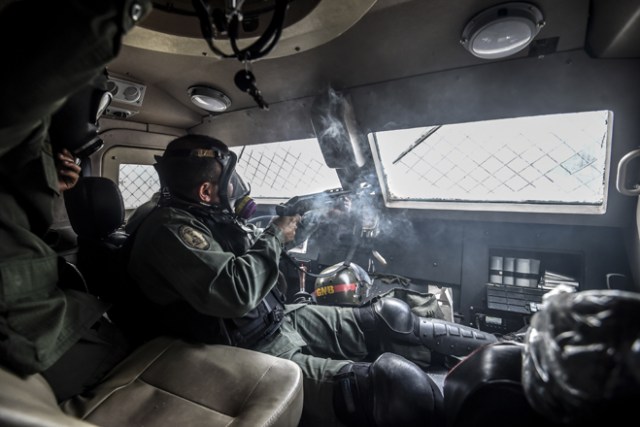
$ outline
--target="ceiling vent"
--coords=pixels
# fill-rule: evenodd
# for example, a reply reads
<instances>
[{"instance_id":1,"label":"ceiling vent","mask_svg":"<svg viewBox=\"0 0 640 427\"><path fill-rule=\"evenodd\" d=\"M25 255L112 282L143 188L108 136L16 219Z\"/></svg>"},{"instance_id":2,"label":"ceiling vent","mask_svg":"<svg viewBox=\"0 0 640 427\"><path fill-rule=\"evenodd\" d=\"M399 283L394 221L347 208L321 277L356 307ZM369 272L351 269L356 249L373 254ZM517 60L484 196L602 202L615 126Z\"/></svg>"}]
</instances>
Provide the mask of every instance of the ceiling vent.
<instances>
[{"instance_id":1,"label":"ceiling vent","mask_svg":"<svg viewBox=\"0 0 640 427\"><path fill-rule=\"evenodd\" d=\"M113 94L113 102L117 102L140 107L143 101L146 89L146 86L141 84L128 81L110 76L107 83L107 89Z\"/></svg>"},{"instance_id":2,"label":"ceiling vent","mask_svg":"<svg viewBox=\"0 0 640 427\"><path fill-rule=\"evenodd\" d=\"M113 96L112 102L106 110L104 116L119 119L127 119L139 112L143 102L146 90L146 86L142 84L130 81L118 77L108 76L107 89Z\"/></svg>"}]
</instances>

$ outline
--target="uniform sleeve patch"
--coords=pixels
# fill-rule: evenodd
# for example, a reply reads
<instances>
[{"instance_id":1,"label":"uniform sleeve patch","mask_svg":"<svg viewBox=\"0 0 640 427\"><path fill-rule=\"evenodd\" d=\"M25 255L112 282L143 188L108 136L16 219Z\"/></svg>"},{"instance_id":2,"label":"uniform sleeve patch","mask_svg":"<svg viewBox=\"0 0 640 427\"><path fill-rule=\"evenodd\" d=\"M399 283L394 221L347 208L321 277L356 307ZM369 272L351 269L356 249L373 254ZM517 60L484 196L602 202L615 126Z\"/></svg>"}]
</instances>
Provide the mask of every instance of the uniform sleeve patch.
<instances>
[{"instance_id":1,"label":"uniform sleeve patch","mask_svg":"<svg viewBox=\"0 0 640 427\"><path fill-rule=\"evenodd\" d=\"M179 228L179 236L182 241L188 246L197 249L202 250L207 250L210 246L203 233L189 226L184 225Z\"/></svg>"}]
</instances>

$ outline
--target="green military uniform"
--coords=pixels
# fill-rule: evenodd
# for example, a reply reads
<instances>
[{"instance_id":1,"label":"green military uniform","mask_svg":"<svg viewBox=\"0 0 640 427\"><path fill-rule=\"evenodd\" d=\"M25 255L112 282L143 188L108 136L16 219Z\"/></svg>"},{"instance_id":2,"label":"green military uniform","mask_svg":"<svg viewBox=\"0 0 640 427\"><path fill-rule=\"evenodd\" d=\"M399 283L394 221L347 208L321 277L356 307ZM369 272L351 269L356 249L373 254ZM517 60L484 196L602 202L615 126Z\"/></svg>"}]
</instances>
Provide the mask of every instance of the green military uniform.
<instances>
[{"instance_id":1,"label":"green military uniform","mask_svg":"<svg viewBox=\"0 0 640 427\"><path fill-rule=\"evenodd\" d=\"M55 198L60 196L52 151L47 135L50 117L64 102L67 97L101 71L119 50L121 37L150 7L148 0L86 2L85 0L45 2L21 0L0 8L0 37L3 41L3 56L12 65L2 68L1 80L3 84L0 104L0 363L21 374L41 372L54 364L104 312L105 305L90 295L58 287L57 254L40 238L52 222L52 205Z\"/></svg>"},{"instance_id":2,"label":"green military uniform","mask_svg":"<svg viewBox=\"0 0 640 427\"><path fill-rule=\"evenodd\" d=\"M277 285L279 258L283 249L283 235L279 228L270 226L262 233L255 229L247 230L255 236L255 242L245 254L237 257L232 253L224 250L220 242L216 241L207 226L188 211L173 207L161 207L149 214L136 231L128 270L146 296L156 304L167 307L184 299L200 313L219 318L239 317L251 310ZM364 334L358 325L352 308L298 304L286 306L284 320L277 333L251 347L255 350L292 360L301 367L304 378L304 419L305 425L340 425L333 411L333 378L342 367L353 361L362 361L368 354ZM422 348L414 352L411 356L429 363L429 352Z\"/></svg>"}]
</instances>

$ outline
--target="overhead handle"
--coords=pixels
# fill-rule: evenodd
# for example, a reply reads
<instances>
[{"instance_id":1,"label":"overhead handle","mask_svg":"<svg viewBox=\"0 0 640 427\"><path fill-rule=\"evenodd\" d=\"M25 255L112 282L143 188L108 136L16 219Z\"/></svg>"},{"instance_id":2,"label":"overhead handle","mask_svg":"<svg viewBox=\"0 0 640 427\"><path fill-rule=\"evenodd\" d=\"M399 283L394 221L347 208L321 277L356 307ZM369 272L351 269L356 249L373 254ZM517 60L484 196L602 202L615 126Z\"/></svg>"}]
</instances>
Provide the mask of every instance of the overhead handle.
<instances>
[{"instance_id":1,"label":"overhead handle","mask_svg":"<svg viewBox=\"0 0 640 427\"><path fill-rule=\"evenodd\" d=\"M628 153L619 160L618 166L616 183L616 187L618 191L622 194L630 196L640 196L640 183L634 183L632 188L627 187L627 174L628 166L631 162L631 161L637 157L640 157L640 149L637 149Z\"/></svg>"}]
</instances>

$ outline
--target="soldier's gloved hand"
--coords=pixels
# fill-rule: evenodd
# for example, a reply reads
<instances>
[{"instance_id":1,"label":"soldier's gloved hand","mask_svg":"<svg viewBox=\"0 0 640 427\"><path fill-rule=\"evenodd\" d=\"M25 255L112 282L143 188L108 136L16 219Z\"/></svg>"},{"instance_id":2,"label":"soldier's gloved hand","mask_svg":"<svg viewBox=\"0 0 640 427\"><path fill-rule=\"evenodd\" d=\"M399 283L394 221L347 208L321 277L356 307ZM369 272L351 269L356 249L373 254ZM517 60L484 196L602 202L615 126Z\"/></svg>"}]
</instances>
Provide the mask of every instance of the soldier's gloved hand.
<instances>
[{"instance_id":1,"label":"soldier's gloved hand","mask_svg":"<svg viewBox=\"0 0 640 427\"><path fill-rule=\"evenodd\" d=\"M295 237L297 226L301 219L300 215L296 215L292 216L281 216L277 217L272 221L273 225L277 226L282 231L284 235L285 243L293 241Z\"/></svg>"}]
</instances>

